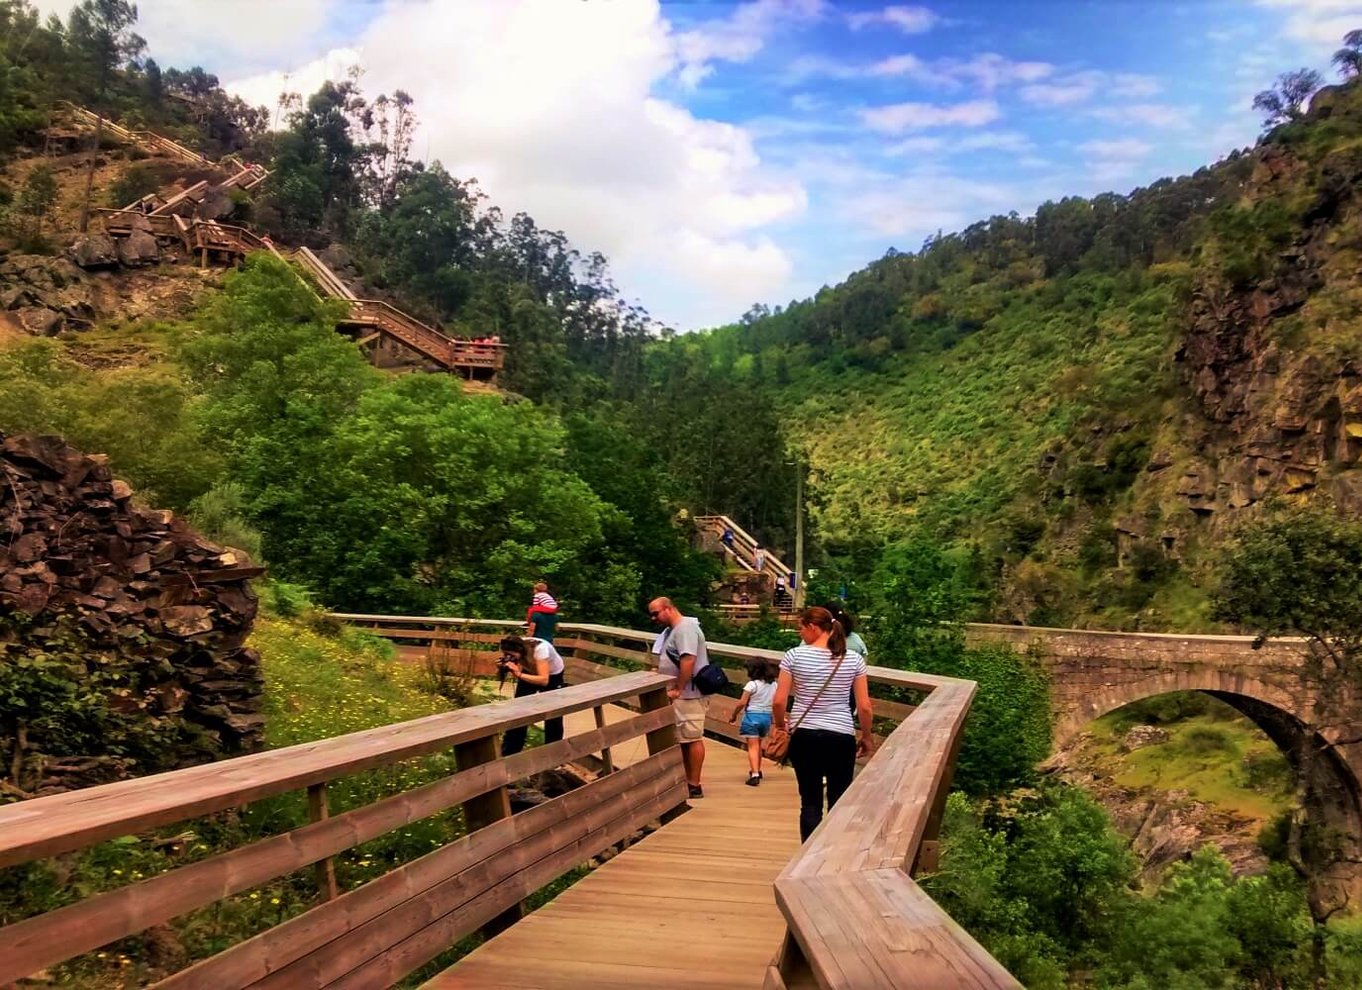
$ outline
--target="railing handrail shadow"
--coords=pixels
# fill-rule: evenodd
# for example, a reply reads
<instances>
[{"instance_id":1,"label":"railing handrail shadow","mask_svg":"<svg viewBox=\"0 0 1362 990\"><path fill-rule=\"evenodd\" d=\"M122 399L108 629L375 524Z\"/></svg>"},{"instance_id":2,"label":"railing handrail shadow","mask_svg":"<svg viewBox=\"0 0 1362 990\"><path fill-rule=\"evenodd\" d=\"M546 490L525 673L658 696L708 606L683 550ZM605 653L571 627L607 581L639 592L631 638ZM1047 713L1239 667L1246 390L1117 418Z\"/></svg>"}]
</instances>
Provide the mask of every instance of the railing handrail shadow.
<instances>
[{"instance_id":1,"label":"railing handrail shadow","mask_svg":"<svg viewBox=\"0 0 1362 990\"><path fill-rule=\"evenodd\" d=\"M917 707L875 699L876 715L901 719L840 800L775 881L775 896L789 930L766 975L765 990L777 990L810 983L826 990L955 990L1020 990L1021 984L924 893L912 875L935 867L939 830L964 725L977 686L971 681L873 666L867 669L873 685L928 693ZM555 640L575 654L568 666L610 677L610 669L583 659L582 652L652 664L650 649L654 634L595 624L559 623ZM333 616L393 638L437 641L444 637L486 642L498 635L466 631L476 627L514 631L521 622L337 613ZM782 652L709 642L711 657L781 659ZM582 638L595 637L642 645L641 651ZM746 680L730 669L730 682Z\"/></svg>"},{"instance_id":2,"label":"railing handrail shadow","mask_svg":"<svg viewBox=\"0 0 1362 990\"><path fill-rule=\"evenodd\" d=\"M685 781L663 675L645 671L541 694L478 706L291 747L0 806L0 868L78 850L105 840L218 812L286 792L307 789L311 823L0 928L0 986L314 864L319 871L347 849L446 810L463 807L466 835L343 894L318 872L321 902L307 911L161 981L157 987L321 987L353 980L358 985L389 985L481 926L505 927L525 896L685 802ZM649 757L526 811L511 815L506 786L520 778L598 753L644 735ZM334 815L327 808L326 785L340 777L453 748L458 772ZM497 734L552 717L594 709L596 728L501 759ZM602 707L631 698L640 715L607 725Z\"/></svg>"}]
</instances>

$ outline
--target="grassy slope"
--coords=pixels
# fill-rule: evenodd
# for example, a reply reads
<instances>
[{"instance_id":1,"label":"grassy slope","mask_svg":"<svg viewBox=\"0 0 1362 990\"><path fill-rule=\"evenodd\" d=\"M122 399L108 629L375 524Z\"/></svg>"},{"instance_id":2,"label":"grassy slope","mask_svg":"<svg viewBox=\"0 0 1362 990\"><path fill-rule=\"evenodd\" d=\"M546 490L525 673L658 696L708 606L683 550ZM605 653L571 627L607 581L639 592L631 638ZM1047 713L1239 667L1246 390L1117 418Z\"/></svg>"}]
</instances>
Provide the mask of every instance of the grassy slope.
<instances>
[{"instance_id":1,"label":"grassy slope","mask_svg":"<svg viewBox=\"0 0 1362 990\"><path fill-rule=\"evenodd\" d=\"M1143 793L1184 792L1189 800L1201 802L1254 823L1255 831L1291 807L1291 773L1286 759L1272 742L1245 717L1222 713L1195 715L1164 726L1170 734L1168 740L1124 753L1119 741L1133 723L1119 711L1095 722L1091 729L1093 742L1089 752L1109 768L1118 785Z\"/></svg>"},{"instance_id":2,"label":"grassy slope","mask_svg":"<svg viewBox=\"0 0 1362 990\"><path fill-rule=\"evenodd\" d=\"M1102 408L1121 408L1130 418L1152 420L1160 410L1158 398L1169 387L1163 362L1173 342L1174 276L1165 274L1137 293L1114 295L1110 278L1095 276L1065 280L1062 290L1043 282L1022 291L1007 309L950 351L895 361L880 375L855 374L819 380L818 390L799 384L795 418L810 448L820 502L814 514L822 534L837 541L859 535L887 539L921 524L939 538L972 537L997 524L1007 507L1035 490L1038 464L1047 451L1072 442L1080 423Z\"/></svg>"}]
</instances>

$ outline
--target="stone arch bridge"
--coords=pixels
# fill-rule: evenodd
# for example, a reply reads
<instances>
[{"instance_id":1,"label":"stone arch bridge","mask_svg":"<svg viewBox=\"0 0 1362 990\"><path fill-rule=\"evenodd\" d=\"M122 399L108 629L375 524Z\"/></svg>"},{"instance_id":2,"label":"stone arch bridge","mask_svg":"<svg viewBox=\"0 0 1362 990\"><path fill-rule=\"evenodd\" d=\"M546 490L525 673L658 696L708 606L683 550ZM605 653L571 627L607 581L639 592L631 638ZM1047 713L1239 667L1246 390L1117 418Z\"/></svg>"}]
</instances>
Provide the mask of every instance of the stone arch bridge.
<instances>
[{"instance_id":1,"label":"stone arch bridge","mask_svg":"<svg viewBox=\"0 0 1362 990\"><path fill-rule=\"evenodd\" d=\"M1312 821L1324 824L1332 846L1327 895L1331 902L1362 902L1362 698L1356 688L1333 692L1322 698L1306 672L1304 640L1272 639L1255 648L1253 637L1109 632L982 624L971 624L965 631L970 647L1000 642L1034 654L1050 676L1055 745L1064 746L1094 719L1133 702L1174 691L1202 691L1224 701L1256 723L1295 764L1308 731L1313 731L1313 742L1322 754L1308 783L1307 809Z\"/></svg>"}]
</instances>

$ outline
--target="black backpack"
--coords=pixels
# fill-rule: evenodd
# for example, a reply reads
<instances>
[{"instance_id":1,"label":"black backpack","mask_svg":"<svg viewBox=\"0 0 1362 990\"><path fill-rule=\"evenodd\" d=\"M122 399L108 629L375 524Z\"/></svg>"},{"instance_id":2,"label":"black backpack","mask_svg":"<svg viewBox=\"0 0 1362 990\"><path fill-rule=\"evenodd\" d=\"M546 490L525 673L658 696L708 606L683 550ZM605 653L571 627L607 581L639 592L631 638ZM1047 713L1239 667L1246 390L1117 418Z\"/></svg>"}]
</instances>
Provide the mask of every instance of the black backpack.
<instances>
[{"instance_id":1,"label":"black backpack","mask_svg":"<svg viewBox=\"0 0 1362 990\"><path fill-rule=\"evenodd\" d=\"M701 694L707 696L721 692L729 682L724 669L717 663L711 661L693 673L692 683Z\"/></svg>"}]
</instances>

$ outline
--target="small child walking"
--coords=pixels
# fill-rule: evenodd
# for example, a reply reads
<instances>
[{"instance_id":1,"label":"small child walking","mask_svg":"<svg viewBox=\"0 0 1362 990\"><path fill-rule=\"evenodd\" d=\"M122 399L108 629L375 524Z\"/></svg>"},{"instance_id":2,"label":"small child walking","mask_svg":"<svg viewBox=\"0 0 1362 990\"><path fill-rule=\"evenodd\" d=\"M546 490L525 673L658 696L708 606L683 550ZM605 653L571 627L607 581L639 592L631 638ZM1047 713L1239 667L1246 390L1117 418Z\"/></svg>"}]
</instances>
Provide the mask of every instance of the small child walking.
<instances>
[{"instance_id":1,"label":"small child walking","mask_svg":"<svg viewBox=\"0 0 1362 990\"><path fill-rule=\"evenodd\" d=\"M772 722L772 703L775 695L778 670L774 663L764 659L755 658L747 660L746 667L750 679L744 687L741 699L730 718L730 722L735 722L742 715L739 731L746 744L749 762L749 776L746 782L749 786L758 786L763 778L761 767L761 742L769 733Z\"/></svg>"}]
</instances>

